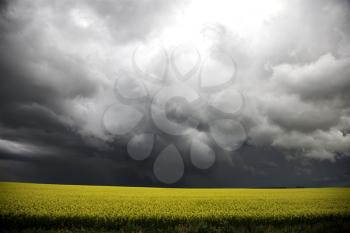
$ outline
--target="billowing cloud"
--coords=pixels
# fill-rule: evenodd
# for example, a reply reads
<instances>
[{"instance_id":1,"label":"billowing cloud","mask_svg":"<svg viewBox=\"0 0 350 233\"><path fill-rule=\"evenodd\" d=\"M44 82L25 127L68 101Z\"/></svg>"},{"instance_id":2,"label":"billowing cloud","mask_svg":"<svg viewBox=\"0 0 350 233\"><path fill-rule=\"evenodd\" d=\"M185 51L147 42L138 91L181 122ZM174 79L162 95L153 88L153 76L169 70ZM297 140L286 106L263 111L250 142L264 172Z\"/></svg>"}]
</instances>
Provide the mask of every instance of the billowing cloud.
<instances>
[{"instance_id":1,"label":"billowing cloud","mask_svg":"<svg viewBox=\"0 0 350 233\"><path fill-rule=\"evenodd\" d=\"M341 163L348 165L350 153L350 34L349 1L258 1L239 1L231 3L224 1L177 1L165 2L160 0L77 2L36 0L32 1L4 1L1 6L0 29L0 70L1 74L0 99L0 139L1 163L13 170L1 176L22 179L36 170L50 177L49 167L56 167L47 158L53 158L58 167L69 167L73 170L75 166L103 174L95 179L96 184L100 181L150 185L157 182L151 171L153 162L170 141L176 144L188 169L188 177L180 181L179 185L216 185L209 181L201 183L196 178L202 171L198 167L214 166L205 175L215 177L256 177L268 173L272 177L287 170L297 176L311 170L308 180L322 180L326 176L335 183L343 182L349 175L344 168L337 170ZM111 115L105 115L107 108L124 104L116 94L137 96L143 93L138 83L136 87L128 81L161 78L175 79L179 76L186 80L186 74L202 77L204 84L214 84L233 72L237 76L229 94L221 93L212 96L199 92L205 101L196 103L196 110L183 104L183 99L178 99L163 106L162 102L167 96L152 99L155 110L167 108L166 118L159 112L153 116L148 113L152 102L136 104L142 126L137 129L148 133L156 131L164 138L154 137L161 142L152 149L142 145L138 146L151 151L148 158L137 149L136 158L145 157L144 167L127 156L127 140L105 128L106 116L113 127L125 127L137 116L119 113L120 107ZM154 124L152 117L172 120L184 126L181 130L189 133L184 139L161 132L166 126ZM229 118L220 111L226 109L243 125L237 127L229 120L217 124L221 131L213 126L217 116ZM146 91L156 96L162 86L146 84ZM192 148L196 153L190 156L191 136L199 141ZM220 185L244 185L244 182L231 181ZM63 175L51 178L58 182L69 179ZM123 76L126 80L116 91L116 79L122 81ZM144 135L133 134L136 145ZM234 148L232 152L220 148L220 144ZM185 97L186 88L174 90ZM188 86L197 88L197 83L189 79ZM190 67L196 67L203 72L193 73ZM179 51L174 67L174 51ZM19 168L27 171L26 175L18 173ZM77 178L76 182L89 183L83 179ZM183 124L186 116L192 119ZM218 52L214 57L209 55L214 51ZM114 171L120 178L113 178ZM206 104L217 106L202 107ZM215 64L218 59L222 65ZM147 45L156 45L156 49Z\"/></svg>"}]
</instances>

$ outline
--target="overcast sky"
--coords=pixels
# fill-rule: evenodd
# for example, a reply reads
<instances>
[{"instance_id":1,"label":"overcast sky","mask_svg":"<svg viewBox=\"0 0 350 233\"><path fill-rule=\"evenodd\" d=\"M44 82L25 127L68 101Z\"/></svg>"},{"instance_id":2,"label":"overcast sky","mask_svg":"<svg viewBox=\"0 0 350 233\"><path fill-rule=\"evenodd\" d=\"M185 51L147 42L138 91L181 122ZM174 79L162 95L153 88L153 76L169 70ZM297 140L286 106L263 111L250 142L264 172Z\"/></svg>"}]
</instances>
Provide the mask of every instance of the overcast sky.
<instances>
[{"instance_id":1,"label":"overcast sky","mask_svg":"<svg viewBox=\"0 0 350 233\"><path fill-rule=\"evenodd\" d=\"M328 186L350 185L350 2L341 0L243 1L204 0L190 1L185 0L165 1L160 0L76 1L13 0L0 2L0 179L6 181L23 181L53 183L162 186L195 187ZM185 104L181 98L166 102L171 96L182 97L193 102Z\"/></svg>"}]
</instances>

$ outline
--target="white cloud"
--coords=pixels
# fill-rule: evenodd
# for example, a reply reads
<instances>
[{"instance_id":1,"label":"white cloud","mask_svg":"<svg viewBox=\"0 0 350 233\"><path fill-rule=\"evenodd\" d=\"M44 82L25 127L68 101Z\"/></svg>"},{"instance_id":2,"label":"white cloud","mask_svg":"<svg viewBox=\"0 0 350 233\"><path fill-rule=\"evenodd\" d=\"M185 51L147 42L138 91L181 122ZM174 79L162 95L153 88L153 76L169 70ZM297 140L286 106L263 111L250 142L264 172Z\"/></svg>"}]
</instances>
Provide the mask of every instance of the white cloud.
<instances>
[{"instance_id":1,"label":"white cloud","mask_svg":"<svg viewBox=\"0 0 350 233\"><path fill-rule=\"evenodd\" d=\"M344 95L348 95L350 87L350 58L343 58L337 59L332 55L328 53L318 58L315 62L304 64L282 64L273 67L273 75L271 81L276 83L287 91L297 94L304 98L315 99L329 99Z\"/></svg>"}]
</instances>

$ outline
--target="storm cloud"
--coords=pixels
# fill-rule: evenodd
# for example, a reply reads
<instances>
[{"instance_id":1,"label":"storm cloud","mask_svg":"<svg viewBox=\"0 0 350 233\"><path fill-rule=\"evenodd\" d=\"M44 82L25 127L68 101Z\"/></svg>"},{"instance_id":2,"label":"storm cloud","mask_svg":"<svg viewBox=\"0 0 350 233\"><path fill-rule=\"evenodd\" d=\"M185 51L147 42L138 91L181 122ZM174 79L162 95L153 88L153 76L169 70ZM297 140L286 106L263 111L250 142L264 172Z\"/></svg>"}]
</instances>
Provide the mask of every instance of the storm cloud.
<instances>
[{"instance_id":1,"label":"storm cloud","mask_svg":"<svg viewBox=\"0 0 350 233\"><path fill-rule=\"evenodd\" d=\"M350 5L348 1L275 1L240 3L230 3L223 1L175 1L167 2L159 0L105 1L18 1L1 1L0 32L0 180L60 183L127 185L164 185L153 171L159 154L170 144L175 144L183 159L185 173L179 181L170 185L182 187L212 187L309 186L350 185ZM163 132L160 125L154 123L148 111L151 105L157 110L163 108L161 101L131 103L143 117L137 131L124 136L114 134L112 128L106 128L105 118L107 109L122 103L120 95L142 95L142 89L132 89L128 82L123 83L121 90L116 89L116 80L123 76L130 80L136 78L163 78L186 77L186 73L204 79L207 74L211 83L232 72L218 66L208 67L207 46L224 52L236 64L233 90L242 94L242 106L237 101L237 93L210 98L206 93L200 95L221 106L210 115L211 108L205 107L199 101L195 110L175 101L165 106L168 110L167 117L181 123L189 115L193 121L187 121L182 130L190 133L185 137ZM241 123L245 139L235 148L229 135L240 130L228 121L214 127L209 126L217 116L228 117L219 110L232 109L233 118ZM127 147L129 139L136 135L135 148L147 149L138 144L145 139L135 134L142 133L156 133L149 157L142 161L138 151ZM120 113L120 108L116 108L116 114L111 116L122 128L136 116ZM151 55L153 48L144 53L140 49L136 57L134 50L150 44L161 45L160 53ZM176 70L172 62L177 48L186 50L185 58L179 56ZM146 93L159 94L159 87L148 84ZM191 67L199 66L197 60L201 62L201 72L191 74ZM149 70L135 70L135 62L146 65ZM191 139L199 139L198 148L191 148ZM186 97L186 88L173 90ZM191 156L190 150L205 156ZM232 146L233 150L224 150L228 146ZM223 134L220 127L227 130Z\"/></svg>"}]
</instances>

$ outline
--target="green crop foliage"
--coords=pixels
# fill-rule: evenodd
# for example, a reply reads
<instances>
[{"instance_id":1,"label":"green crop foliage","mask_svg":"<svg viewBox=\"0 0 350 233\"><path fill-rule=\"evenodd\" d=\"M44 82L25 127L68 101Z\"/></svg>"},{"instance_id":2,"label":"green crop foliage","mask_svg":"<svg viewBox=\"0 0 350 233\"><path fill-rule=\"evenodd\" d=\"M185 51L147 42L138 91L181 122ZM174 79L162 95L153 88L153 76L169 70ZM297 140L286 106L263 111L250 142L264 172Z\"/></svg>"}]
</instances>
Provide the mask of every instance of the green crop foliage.
<instances>
[{"instance_id":1,"label":"green crop foliage","mask_svg":"<svg viewBox=\"0 0 350 233\"><path fill-rule=\"evenodd\" d=\"M331 232L331 230L347 229L350 213L350 188L308 188L286 189L185 189L91 186L8 183L0 183L0 223L4 229L39 229L43 230L58 229L77 229L88 232L89 228L101 231L119 230L126 232L162 232L166 231L179 232L230 232L234 228L238 232L264 232L269 229L273 232L277 231L294 232L304 231L311 225L315 226L309 232Z\"/></svg>"}]
</instances>

